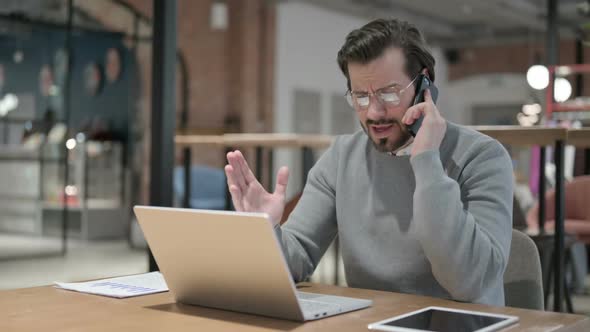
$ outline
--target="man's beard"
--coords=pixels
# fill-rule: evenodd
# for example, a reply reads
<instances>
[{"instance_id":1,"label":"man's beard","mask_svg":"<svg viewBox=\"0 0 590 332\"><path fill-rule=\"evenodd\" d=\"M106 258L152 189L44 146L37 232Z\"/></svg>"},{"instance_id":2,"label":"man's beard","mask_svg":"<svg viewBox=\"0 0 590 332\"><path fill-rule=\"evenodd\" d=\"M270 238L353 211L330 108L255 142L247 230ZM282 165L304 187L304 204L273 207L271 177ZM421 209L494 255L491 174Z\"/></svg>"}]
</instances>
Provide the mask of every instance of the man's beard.
<instances>
[{"instance_id":1,"label":"man's beard","mask_svg":"<svg viewBox=\"0 0 590 332\"><path fill-rule=\"evenodd\" d=\"M402 124L399 120L395 119L384 119L376 121L368 119L363 126L361 122L361 126L373 144L376 149L381 152L392 152L397 150L406 144L412 137L406 126ZM387 137L376 140L371 137L369 127L371 125L388 125L390 124L394 126L397 126L399 130L399 137L395 139L391 137Z\"/></svg>"}]
</instances>

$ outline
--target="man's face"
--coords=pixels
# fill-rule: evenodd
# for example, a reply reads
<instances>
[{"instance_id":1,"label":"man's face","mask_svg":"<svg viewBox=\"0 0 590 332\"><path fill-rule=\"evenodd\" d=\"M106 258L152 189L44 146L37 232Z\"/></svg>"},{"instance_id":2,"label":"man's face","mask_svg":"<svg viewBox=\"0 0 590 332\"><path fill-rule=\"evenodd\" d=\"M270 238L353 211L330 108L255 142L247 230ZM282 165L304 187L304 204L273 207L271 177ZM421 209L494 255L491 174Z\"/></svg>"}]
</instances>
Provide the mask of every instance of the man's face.
<instances>
[{"instance_id":1,"label":"man's face","mask_svg":"<svg viewBox=\"0 0 590 332\"><path fill-rule=\"evenodd\" d=\"M370 95L370 102L367 108L360 108L355 106L359 120L364 130L379 151L384 152L394 151L405 144L411 136L405 126L401 122L402 117L410 106L414 97L414 88L410 85L400 96L400 103L394 106L382 103L375 95ZM405 72L405 56L400 48L390 47L380 57L367 64L349 63L348 68L352 93L373 93L377 90L394 85L400 90L405 88L413 81Z\"/></svg>"}]
</instances>

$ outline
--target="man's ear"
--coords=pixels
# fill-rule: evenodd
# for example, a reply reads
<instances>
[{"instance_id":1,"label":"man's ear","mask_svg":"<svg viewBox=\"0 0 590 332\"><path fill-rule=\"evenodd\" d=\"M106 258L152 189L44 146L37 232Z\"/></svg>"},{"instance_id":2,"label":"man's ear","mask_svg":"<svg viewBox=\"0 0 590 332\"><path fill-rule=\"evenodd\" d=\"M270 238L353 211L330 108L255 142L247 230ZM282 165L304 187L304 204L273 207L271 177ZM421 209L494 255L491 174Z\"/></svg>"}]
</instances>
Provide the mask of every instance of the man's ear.
<instances>
[{"instance_id":1,"label":"man's ear","mask_svg":"<svg viewBox=\"0 0 590 332\"><path fill-rule=\"evenodd\" d=\"M430 76L427 68L423 68L421 72L423 74L430 79Z\"/></svg>"}]
</instances>

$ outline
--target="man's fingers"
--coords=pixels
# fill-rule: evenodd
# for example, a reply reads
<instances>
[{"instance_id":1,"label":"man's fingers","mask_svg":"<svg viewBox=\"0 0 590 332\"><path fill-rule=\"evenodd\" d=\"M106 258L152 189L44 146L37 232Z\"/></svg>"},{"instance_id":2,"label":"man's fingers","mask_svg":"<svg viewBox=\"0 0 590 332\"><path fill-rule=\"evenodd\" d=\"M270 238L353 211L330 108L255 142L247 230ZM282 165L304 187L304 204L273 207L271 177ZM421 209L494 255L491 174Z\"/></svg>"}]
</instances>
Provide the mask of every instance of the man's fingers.
<instances>
[{"instance_id":1,"label":"man's fingers","mask_svg":"<svg viewBox=\"0 0 590 332\"><path fill-rule=\"evenodd\" d=\"M236 150L236 155L241 167L240 169L245 180L246 184L248 184L251 182L257 181L256 177L254 175L248 165L246 160L241 152L242 151Z\"/></svg>"},{"instance_id":2,"label":"man's fingers","mask_svg":"<svg viewBox=\"0 0 590 332\"><path fill-rule=\"evenodd\" d=\"M231 174L233 170L232 166L228 164L224 167L224 171L225 171L228 188L233 184L232 176L234 176Z\"/></svg>"},{"instance_id":3,"label":"man's fingers","mask_svg":"<svg viewBox=\"0 0 590 332\"><path fill-rule=\"evenodd\" d=\"M424 92L424 96L425 102L430 103L433 101L432 98L431 94L430 89L426 89Z\"/></svg>"},{"instance_id":4,"label":"man's fingers","mask_svg":"<svg viewBox=\"0 0 590 332\"><path fill-rule=\"evenodd\" d=\"M416 109L410 114L410 118L413 120L415 120L419 118L423 115L423 111L424 107L421 107Z\"/></svg>"},{"instance_id":5,"label":"man's fingers","mask_svg":"<svg viewBox=\"0 0 590 332\"><path fill-rule=\"evenodd\" d=\"M424 103L419 103L409 108L404 115L402 119L402 123L408 125L410 125L414 123L416 119L418 119L423 113Z\"/></svg>"},{"instance_id":6,"label":"man's fingers","mask_svg":"<svg viewBox=\"0 0 590 332\"><path fill-rule=\"evenodd\" d=\"M286 195L286 189L288 182L289 171L287 167L281 167L278 172L277 174L277 178L275 188L275 194L278 194L284 196Z\"/></svg>"},{"instance_id":7,"label":"man's fingers","mask_svg":"<svg viewBox=\"0 0 590 332\"><path fill-rule=\"evenodd\" d=\"M425 102L423 103L425 106L423 110L424 114L434 114L439 115L438 109L437 108L433 101L430 89L426 89L424 92Z\"/></svg>"},{"instance_id":8,"label":"man's fingers","mask_svg":"<svg viewBox=\"0 0 590 332\"><path fill-rule=\"evenodd\" d=\"M242 203L242 191L235 185L231 185L230 184L229 189L232 199L233 204L236 211L238 211L243 212L244 210Z\"/></svg>"},{"instance_id":9,"label":"man's fingers","mask_svg":"<svg viewBox=\"0 0 590 332\"><path fill-rule=\"evenodd\" d=\"M232 185L236 185L236 183L234 177L234 170L232 166L228 164L228 165L225 166L224 169L226 176L228 188Z\"/></svg>"},{"instance_id":10,"label":"man's fingers","mask_svg":"<svg viewBox=\"0 0 590 332\"><path fill-rule=\"evenodd\" d=\"M237 178L241 177L241 175L236 173L235 169L230 165L226 165L225 170L226 175L227 179L228 188L232 186L232 185L237 187L241 192L245 192L247 190L247 186L242 182L238 181Z\"/></svg>"},{"instance_id":11,"label":"man's fingers","mask_svg":"<svg viewBox=\"0 0 590 332\"><path fill-rule=\"evenodd\" d=\"M224 168L226 175L228 188L231 195L232 200L234 207L237 211L243 211L243 207L241 202L242 198L242 192L240 188L236 185L235 178L235 174L234 176L235 171L231 165L226 165Z\"/></svg>"},{"instance_id":12,"label":"man's fingers","mask_svg":"<svg viewBox=\"0 0 590 332\"><path fill-rule=\"evenodd\" d=\"M227 160L231 168L228 169L230 174L228 175L228 179L231 178L232 184L234 184L240 188L240 190L244 190L246 187L246 181L240 170L241 166L236 156L235 152L231 152L227 154Z\"/></svg>"},{"instance_id":13,"label":"man's fingers","mask_svg":"<svg viewBox=\"0 0 590 332\"><path fill-rule=\"evenodd\" d=\"M242 167L239 161L239 157L238 157L236 152L230 152L227 154L227 158L229 163L232 168L232 178L233 184L237 185L240 188L245 188L247 185L243 175L242 174L241 167Z\"/></svg>"}]
</instances>

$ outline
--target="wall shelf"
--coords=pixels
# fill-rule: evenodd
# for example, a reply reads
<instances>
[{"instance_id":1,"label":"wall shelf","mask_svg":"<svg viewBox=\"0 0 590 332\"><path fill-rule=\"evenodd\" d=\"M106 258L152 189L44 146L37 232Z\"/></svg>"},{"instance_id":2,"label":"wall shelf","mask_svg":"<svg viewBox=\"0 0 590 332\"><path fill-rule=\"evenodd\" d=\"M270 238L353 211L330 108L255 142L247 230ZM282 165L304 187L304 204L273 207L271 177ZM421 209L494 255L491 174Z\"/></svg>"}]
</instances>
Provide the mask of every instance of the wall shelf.
<instances>
[{"instance_id":1,"label":"wall shelf","mask_svg":"<svg viewBox=\"0 0 590 332\"><path fill-rule=\"evenodd\" d=\"M546 89L546 119L553 119L554 113L571 112L590 112L590 102L586 101L587 100L581 101L572 100L564 102L556 102L554 95L554 82L556 77L564 77L576 74L590 74L590 64L576 64L572 65L567 65L551 66L548 68L549 72L549 85Z\"/></svg>"}]
</instances>

